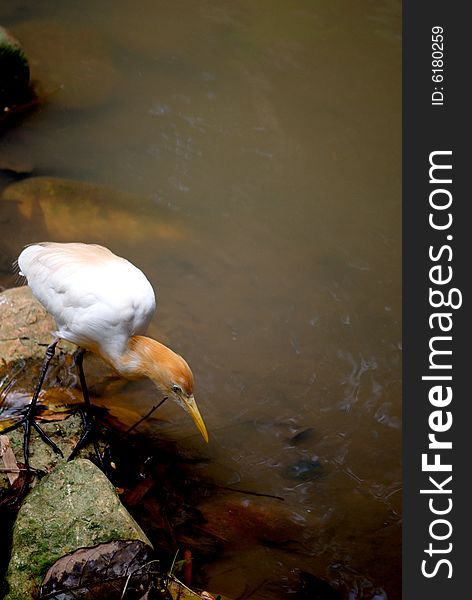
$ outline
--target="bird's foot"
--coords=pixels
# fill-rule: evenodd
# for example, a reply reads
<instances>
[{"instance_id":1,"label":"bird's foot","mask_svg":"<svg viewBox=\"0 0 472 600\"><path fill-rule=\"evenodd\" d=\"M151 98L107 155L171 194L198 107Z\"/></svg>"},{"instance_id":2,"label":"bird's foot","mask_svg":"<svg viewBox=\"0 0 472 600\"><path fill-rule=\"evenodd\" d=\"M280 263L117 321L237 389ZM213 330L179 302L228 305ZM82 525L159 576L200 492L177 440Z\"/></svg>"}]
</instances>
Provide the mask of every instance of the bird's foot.
<instances>
[{"instance_id":1,"label":"bird's foot","mask_svg":"<svg viewBox=\"0 0 472 600\"><path fill-rule=\"evenodd\" d=\"M82 449L91 441L93 442L94 450L100 467L103 467L103 457L98 446L96 432L96 426L93 418L85 410L80 410L81 417L84 431L78 442L67 459L69 461L76 457L81 449Z\"/></svg>"},{"instance_id":2,"label":"bird's foot","mask_svg":"<svg viewBox=\"0 0 472 600\"><path fill-rule=\"evenodd\" d=\"M47 444L59 455L63 458L63 453L55 443L46 433L35 420L34 411L34 407L30 404L28 406L24 415L21 419L14 424L0 431L1 436L23 427L24 432L23 437L24 462L26 470L30 470L29 459L29 448L31 428L35 429L43 441Z\"/></svg>"}]
</instances>

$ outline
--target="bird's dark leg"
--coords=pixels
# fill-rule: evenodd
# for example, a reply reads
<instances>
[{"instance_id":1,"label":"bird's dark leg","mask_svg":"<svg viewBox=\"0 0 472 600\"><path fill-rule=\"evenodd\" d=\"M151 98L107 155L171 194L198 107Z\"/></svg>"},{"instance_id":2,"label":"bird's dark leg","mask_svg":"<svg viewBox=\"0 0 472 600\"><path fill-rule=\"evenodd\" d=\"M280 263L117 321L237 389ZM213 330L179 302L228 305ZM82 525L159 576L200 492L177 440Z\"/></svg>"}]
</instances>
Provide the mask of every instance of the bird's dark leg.
<instances>
[{"instance_id":1,"label":"bird's dark leg","mask_svg":"<svg viewBox=\"0 0 472 600\"><path fill-rule=\"evenodd\" d=\"M96 439L94 427L94 422L91 407L90 399L83 369L83 358L85 353L85 349L79 348L74 354L74 362L78 371L84 402L84 409L81 413L82 423L84 428L84 432L79 441L68 458L68 460L72 460L91 438L93 442L95 452L100 465L104 462L100 452Z\"/></svg>"},{"instance_id":2,"label":"bird's dark leg","mask_svg":"<svg viewBox=\"0 0 472 600\"><path fill-rule=\"evenodd\" d=\"M1 431L0 433L4 434L17 429L22 426L24 430L23 446L24 458L24 463L27 470L29 470L29 447L31 427L35 429L43 440L57 453L63 457L62 453L58 446L52 441L34 419L34 415L38 399L50 362L55 353L56 346L59 340L55 339L47 348L44 360L42 365L38 382L31 401L26 410L24 417L19 421L13 425Z\"/></svg>"}]
</instances>

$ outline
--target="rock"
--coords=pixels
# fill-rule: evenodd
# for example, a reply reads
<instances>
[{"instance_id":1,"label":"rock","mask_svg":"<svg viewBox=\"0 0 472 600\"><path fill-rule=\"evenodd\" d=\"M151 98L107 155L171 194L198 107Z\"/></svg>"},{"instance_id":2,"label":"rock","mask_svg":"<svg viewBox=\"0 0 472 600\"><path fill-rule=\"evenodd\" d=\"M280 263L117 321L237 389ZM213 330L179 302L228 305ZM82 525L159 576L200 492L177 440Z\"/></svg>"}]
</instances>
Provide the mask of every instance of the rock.
<instances>
[{"instance_id":1,"label":"rock","mask_svg":"<svg viewBox=\"0 0 472 600\"><path fill-rule=\"evenodd\" d=\"M80 109L101 105L112 97L118 86L119 74L112 62L109 51L103 37L95 29L76 26L71 23L61 23L57 21L44 19L24 22L15 26L15 34L21 39L30 61L32 80L38 80L43 94L48 97L49 103L64 108Z\"/></svg>"},{"instance_id":2,"label":"rock","mask_svg":"<svg viewBox=\"0 0 472 600\"><path fill-rule=\"evenodd\" d=\"M57 241L81 241L108 244L110 239L119 239L123 242L134 243L161 239L166 241L181 240L185 235L181 225L172 213L157 206L147 199L133 194L122 192L106 186L65 179L48 177L33 177L11 184L3 191L2 199L14 203L24 224L19 223L15 230L35 231L36 241L39 235ZM32 242L31 237L24 242Z\"/></svg>"},{"instance_id":3,"label":"rock","mask_svg":"<svg viewBox=\"0 0 472 600\"><path fill-rule=\"evenodd\" d=\"M323 475L323 467L317 458L310 459L301 459L284 470L284 475L288 478L293 480L308 481L317 479Z\"/></svg>"},{"instance_id":4,"label":"rock","mask_svg":"<svg viewBox=\"0 0 472 600\"><path fill-rule=\"evenodd\" d=\"M0 364L3 368L12 366L20 360L40 359L44 357L45 347L52 341L53 337L51 333L55 328L54 320L33 296L29 287L26 286L3 291L0 295ZM63 342L60 346L70 353L75 349L74 345Z\"/></svg>"},{"instance_id":5,"label":"rock","mask_svg":"<svg viewBox=\"0 0 472 600\"><path fill-rule=\"evenodd\" d=\"M70 408L76 413L71 416L62 420L46 422L42 420L38 421L41 427L50 438L63 452L64 457L69 457L83 432L83 425L76 406ZM34 430L31 435L29 450L29 459L31 467L43 473L50 472L59 465L65 463L66 459L55 453L51 447L40 439ZM17 462L23 462L23 429L19 428L7 434L10 446L14 453ZM93 457L93 446L90 444L80 451L80 458ZM6 474L0 471L0 487L7 488L8 482ZM4 423L0 423L0 427L4 427ZM101 447L105 446L102 441Z\"/></svg>"},{"instance_id":6,"label":"rock","mask_svg":"<svg viewBox=\"0 0 472 600\"><path fill-rule=\"evenodd\" d=\"M315 434L315 429L312 427L308 427L294 435L290 438L289 442L294 445L304 444L308 441L312 440Z\"/></svg>"},{"instance_id":7,"label":"rock","mask_svg":"<svg viewBox=\"0 0 472 600\"><path fill-rule=\"evenodd\" d=\"M29 90L29 78L30 74L28 61L25 53L19 41L5 29L0 26L0 71L1 75L0 82L0 114L7 107L23 103L27 99Z\"/></svg>"},{"instance_id":8,"label":"rock","mask_svg":"<svg viewBox=\"0 0 472 600\"><path fill-rule=\"evenodd\" d=\"M204 517L204 522L200 526L198 530L221 537L221 532L224 532L224 540L233 551L237 547L246 548L260 542L273 546L282 545L286 548L293 540L302 539L303 533L303 525L298 521L292 518L292 514L288 508L278 500L269 498L247 496L221 493L216 496L208 498L199 503L197 507Z\"/></svg>"},{"instance_id":9,"label":"rock","mask_svg":"<svg viewBox=\"0 0 472 600\"><path fill-rule=\"evenodd\" d=\"M102 472L88 460L79 459L63 464L37 484L22 504L14 526L12 545L12 553L6 580L11 588L5 600L25 600L33 598L47 570L60 557L81 547L91 547L103 542L114 540L140 540L151 546L147 537L121 503L112 485Z\"/></svg>"}]
</instances>

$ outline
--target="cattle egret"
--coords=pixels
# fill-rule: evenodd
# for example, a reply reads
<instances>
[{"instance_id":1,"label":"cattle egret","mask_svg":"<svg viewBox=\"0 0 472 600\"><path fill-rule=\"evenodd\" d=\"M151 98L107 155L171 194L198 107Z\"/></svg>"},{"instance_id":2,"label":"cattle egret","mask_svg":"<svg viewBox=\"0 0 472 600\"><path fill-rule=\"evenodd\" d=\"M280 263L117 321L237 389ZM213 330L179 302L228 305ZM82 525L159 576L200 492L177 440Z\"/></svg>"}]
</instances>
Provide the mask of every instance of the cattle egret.
<instances>
[{"instance_id":1,"label":"cattle egret","mask_svg":"<svg viewBox=\"0 0 472 600\"><path fill-rule=\"evenodd\" d=\"M20 274L25 276L33 294L56 321L55 340L48 347L37 387L23 419L3 432L24 426L25 464L28 465L28 446L31 427L35 428L43 439L59 453L59 449L33 419L39 392L59 338L77 344L80 350L75 356L87 410L90 405L82 365L83 352L87 350L98 354L123 376L131 379L148 376L164 395L173 399L190 414L204 439L208 441L207 431L193 395L194 380L192 372L183 358L161 343L143 335L155 311L156 303L153 288L142 271L125 259L117 256L105 247L90 244L45 242L27 246L21 253L18 259ZM87 426L78 446L82 446L91 431Z\"/></svg>"}]
</instances>

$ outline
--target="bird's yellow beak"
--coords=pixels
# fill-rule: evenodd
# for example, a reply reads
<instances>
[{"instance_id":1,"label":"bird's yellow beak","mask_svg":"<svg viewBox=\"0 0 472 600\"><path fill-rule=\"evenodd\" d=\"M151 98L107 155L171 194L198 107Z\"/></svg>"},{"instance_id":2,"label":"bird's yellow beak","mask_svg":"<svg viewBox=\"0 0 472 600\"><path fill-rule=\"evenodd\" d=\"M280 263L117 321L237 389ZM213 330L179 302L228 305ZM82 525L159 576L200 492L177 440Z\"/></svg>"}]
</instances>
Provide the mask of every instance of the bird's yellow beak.
<instances>
[{"instance_id":1,"label":"bird's yellow beak","mask_svg":"<svg viewBox=\"0 0 472 600\"><path fill-rule=\"evenodd\" d=\"M202 417L199 410L194 398L193 395L186 398L182 396L182 401L183 401L187 410L191 416L204 439L208 444L208 433Z\"/></svg>"}]
</instances>

